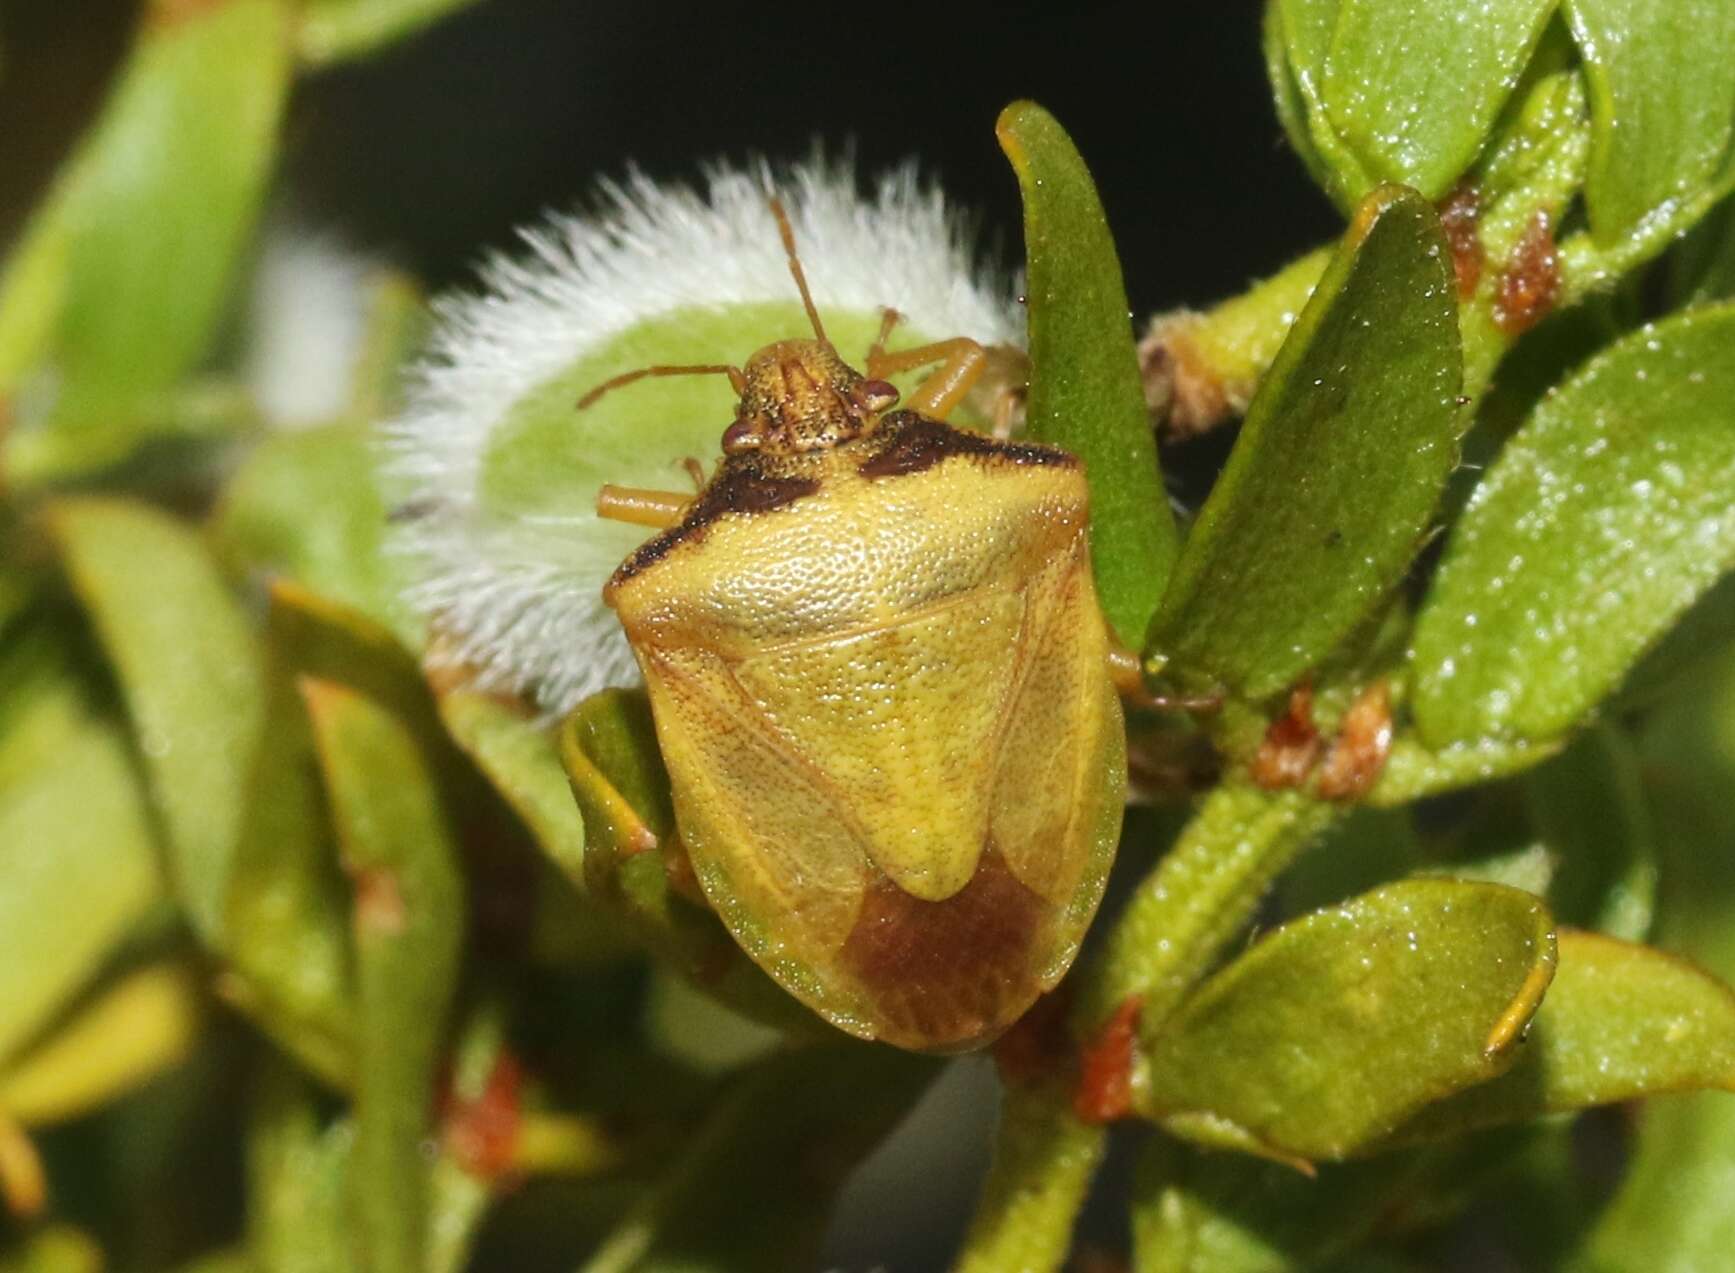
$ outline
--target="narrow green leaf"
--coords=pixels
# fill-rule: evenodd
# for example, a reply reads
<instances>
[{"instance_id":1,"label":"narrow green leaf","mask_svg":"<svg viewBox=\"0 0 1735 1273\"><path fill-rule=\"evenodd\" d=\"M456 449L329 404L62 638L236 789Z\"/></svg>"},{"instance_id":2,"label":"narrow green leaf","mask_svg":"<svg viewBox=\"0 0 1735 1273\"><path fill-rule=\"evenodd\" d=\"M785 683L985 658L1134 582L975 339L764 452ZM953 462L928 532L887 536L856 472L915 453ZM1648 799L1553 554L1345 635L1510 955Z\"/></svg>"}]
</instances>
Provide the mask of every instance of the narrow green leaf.
<instances>
[{"instance_id":1,"label":"narrow green leaf","mask_svg":"<svg viewBox=\"0 0 1735 1273\"><path fill-rule=\"evenodd\" d=\"M1637 758L1625 737L1606 726L1588 732L1559 757L1531 772L1527 779L1533 821L1561 865L1548 893L1551 909L1559 920L1631 941L1643 941L1650 929L1658 885L1655 841L1642 790Z\"/></svg>"},{"instance_id":2,"label":"narrow green leaf","mask_svg":"<svg viewBox=\"0 0 1735 1273\"><path fill-rule=\"evenodd\" d=\"M27 481L100 466L123 458L145 436L152 399L175 386L206 354L273 165L277 131L289 83L287 8L276 0L229 0L221 5L152 5L131 59L105 109L25 240L25 251L53 253L64 267L53 334L39 345L42 372L57 386L44 416L22 415L8 447L7 468L14 480ZM19 285L17 304L42 304L47 292ZM28 255L11 263L8 272L47 269Z\"/></svg>"},{"instance_id":3,"label":"narrow green leaf","mask_svg":"<svg viewBox=\"0 0 1735 1273\"><path fill-rule=\"evenodd\" d=\"M1402 182L1434 200L1445 194L1478 154L1555 5L1555 0L1513 0L1472 9L1422 0L1339 0L1321 94L1332 126L1374 181Z\"/></svg>"},{"instance_id":4,"label":"narrow green leaf","mask_svg":"<svg viewBox=\"0 0 1735 1273\"><path fill-rule=\"evenodd\" d=\"M355 1113L355 1171L350 1188L371 1273L423 1273L429 1208L426 1165L422 1152L458 965L465 913L457 850L444 815L434 771L407 727L367 698L328 682L308 680L302 683L347 867L356 885L355 928L359 1017Z\"/></svg>"},{"instance_id":5,"label":"narrow green leaf","mask_svg":"<svg viewBox=\"0 0 1735 1273\"><path fill-rule=\"evenodd\" d=\"M1649 217L1673 218L1679 203L1712 183L1724 158L1735 122L1735 9L1720 0L1565 0L1562 8L1583 56L1591 91L1594 135L1585 195L1595 238L1606 246L1634 232Z\"/></svg>"},{"instance_id":6,"label":"narrow green leaf","mask_svg":"<svg viewBox=\"0 0 1735 1273\"><path fill-rule=\"evenodd\" d=\"M634 1270L812 1268L834 1191L848 1173L911 1107L935 1072L935 1062L883 1048L846 1045L811 1048L773 1058L742 1077L718 1103L655 1188L620 1224L583 1266L584 1273L627 1273Z\"/></svg>"},{"instance_id":7,"label":"narrow green leaf","mask_svg":"<svg viewBox=\"0 0 1735 1273\"><path fill-rule=\"evenodd\" d=\"M88 1000L27 1053L0 1069L0 1110L24 1126L59 1122L83 1114L129 1092L185 1058L190 1051L201 1019L200 985L189 967L166 961L134 971Z\"/></svg>"},{"instance_id":8,"label":"narrow green leaf","mask_svg":"<svg viewBox=\"0 0 1735 1273\"><path fill-rule=\"evenodd\" d=\"M259 1067L251 1096L246 1145L248 1215L247 1245L259 1273L345 1273L366 1266L349 1216L347 1193L354 1159L355 1129L348 1119L326 1126L320 1116L320 1094L304 1077L279 1060L268 1059Z\"/></svg>"},{"instance_id":9,"label":"narrow green leaf","mask_svg":"<svg viewBox=\"0 0 1735 1273\"><path fill-rule=\"evenodd\" d=\"M1161 595L1178 550L1178 537L1163 485L1140 375L1119 262L1098 193L1072 141L1050 114L1031 102L1017 102L1003 110L995 131L1019 181L1024 204L1031 369L1027 419L1032 436L1064 447L1084 461L1091 491L1093 566L1104 611L1123 644L1136 647Z\"/></svg>"},{"instance_id":10,"label":"narrow green leaf","mask_svg":"<svg viewBox=\"0 0 1735 1273\"><path fill-rule=\"evenodd\" d=\"M169 840L172 881L200 938L214 949L223 949L223 908L243 813L243 799L262 724L265 697L261 651L239 604L229 593L196 533L165 514L140 505L93 497L62 501L54 507L50 524L72 581L117 672Z\"/></svg>"},{"instance_id":11,"label":"narrow green leaf","mask_svg":"<svg viewBox=\"0 0 1735 1273\"><path fill-rule=\"evenodd\" d=\"M377 52L464 7L472 0L310 0L303 11L297 41L303 60L318 66Z\"/></svg>"},{"instance_id":12,"label":"narrow green leaf","mask_svg":"<svg viewBox=\"0 0 1735 1273\"><path fill-rule=\"evenodd\" d=\"M1262 45L1268 78L1273 94L1275 110L1288 140L1311 177L1324 189L1331 189L1333 178L1324 158L1315 145L1309 128L1308 103L1302 92L1286 42L1282 0L1267 0L1262 21Z\"/></svg>"},{"instance_id":13,"label":"narrow green leaf","mask_svg":"<svg viewBox=\"0 0 1735 1273\"><path fill-rule=\"evenodd\" d=\"M1304 117L1312 148L1320 157L1321 172L1315 174L1330 197L1346 210L1352 209L1376 184L1332 125L1324 106L1324 89L1328 68L1328 58L1342 0L1268 0L1272 16L1268 20L1279 27L1287 56L1286 61Z\"/></svg>"},{"instance_id":14,"label":"narrow green leaf","mask_svg":"<svg viewBox=\"0 0 1735 1273\"><path fill-rule=\"evenodd\" d=\"M37 753L31 766L0 787L0 1062L9 1059L79 990L162 891L145 792L120 729L92 718L74 727L49 751Z\"/></svg>"},{"instance_id":15,"label":"narrow green leaf","mask_svg":"<svg viewBox=\"0 0 1735 1273\"><path fill-rule=\"evenodd\" d=\"M1554 970L1552 919L1537 897L1501 886L1442 880L1413 880L1388 886L1338 907L1286 924L1210 979L1176 1014L1148 1051L1148 1084L1140 1096L1142 1109L1184 1137L1281 1157L1342 1158L1377 1142L1424 1104L1497 1075L1510 1063L1517 1032L1535 1010Z\"/></svg>"},{"instance_id":16,"label":"narrow green leaf","mask_svg":"<svg viewBox=\"0 0 1735 1273\"><path fill-rule=\"evenodd\" d=\"M1559 936L1559 966L1540 1009L1532 1021L1517 1063L1502 1076L1426 1108L1391 1136L1398 1143L1459 1134L1466 1130L1649 1096L1714 1088L1735 1091L1735 991L1692 964L1656 950L1596 934L1565 930Z\"/></svg>"},{"instance_id":17,"label":"narrow green leaf","mask_svg":"<svg viewBox=\"0 0 1735 1273\"><path fill-rule=\"evenodd\" d=\"M1718 306L1650 325L1611 347L1540 404L1480 483L1456 528L1415 628L1413 710L1424 741L1437 748L1489 740L1548 740L1576 726L1681 612L1735 563L1735 427L1735 306Z\"/></svg>"},{"instance_id":18,"label":"narrow green leaf","mask_svg":"<svg viewBox=\"0 0 1735 1273\"><path fill-rule=\"evenodd\" d=\"M376 447L367 426L347 423L271 435L253 449L226 487L212 526L219 550L236 573L257 573L273 579L286 579L308 591L345 605L386 626L411 649L420 649L424 626L403 599L408 580L404 562L385 553L386 507L376 475Z\"/></svg>"},{"instance_id":19,"label":"narrow green leaf","mask_svg":"<svg viewBox=\"0 0 1735 1273\"><path fill-rule=\"evenodd\" d=\"M1148 656L1184 683L1221 686L1256 699L1289 687L1370 616L1410 564L1453 464L1464 419L1457 404L1461 367L1450 258L1433 209L1413 192L1387 187L1369 197L1261 385L1230 458L1190 534L1151 630Z\"/></svg>"}]
</instances>

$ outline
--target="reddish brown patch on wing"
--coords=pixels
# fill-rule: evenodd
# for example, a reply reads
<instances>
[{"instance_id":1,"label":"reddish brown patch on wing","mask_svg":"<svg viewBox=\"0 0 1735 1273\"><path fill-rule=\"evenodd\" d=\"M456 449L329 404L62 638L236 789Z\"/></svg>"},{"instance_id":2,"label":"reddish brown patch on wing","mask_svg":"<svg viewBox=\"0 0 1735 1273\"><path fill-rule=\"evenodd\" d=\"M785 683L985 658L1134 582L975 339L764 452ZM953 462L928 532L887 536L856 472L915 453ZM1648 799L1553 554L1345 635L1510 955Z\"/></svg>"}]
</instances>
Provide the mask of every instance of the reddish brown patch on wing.
<instances>
[{"instance_id":1,"label":"reddish brown patch on wing","mask_svg":"<svg viewBox=\"0 0 1735 1273\"><path fill-rule=\"evenodd\" d=\"M1559 256L1548 214L1538 211L1506 263L1495 298L1494 315L1497 325L1508 338L1514 338L1531 328L1553 308L1561 285Z\"/></svg>"},{"instance_id":2,"label":"reddish brown patch on wing","mask_svg":"<svg viewBox=\"0 0 1735 1273\"><path fill-rule=\"evenodd\" d=\"M1471 186L1459 186L1439 204L1438 209L1441 225L1451 252L1454 274L1459 298L1467 300L1474 294L1480 281L1485 261L1485 249L1478 231L1481 210L1479 193Z\"/></svg>"},{"instance_id":3,"label":"reddish brown patch on wing","mask_svg":"<svg viewBox=\"0 0 1735 1273\"><path fill-rule=\"evenodd\" d=\"M1317 792L1323 798L1333 800L1353 800L1365 795L1380 775L1390 751L1393 732L1389 687L1383 679L1361 692L1344 715L1337 738L1319 772Z\"/></svg>"},{"instance_id":4,"label":"reddish brown patch on wing","mask_svg":"<svg viewBox=\"0 0 1735 1273\"><path fill-rule=\"evenodd\" d=\"M1287 711L1269 726L1251 765L1251 776L1258 785L1269 790L1296 787L1305 781L1320 753L1321 739L1312 717L1312 688L1303 684L1292 691Z\"/></svg>"},{"instance_id":5,"label":"reddish brown patch on wing","mask_svg":"<svg viewBox=\"0 0 1735 1273\"><path fill-rule=\"evenodd\" d=\"M952 897L936 902L917 899L882 877L867 889L859 915L841 951L842 961L873 999L881 1036L905 1046L938 1051L962 1050L986 1043L999 1034L1036 993L1032 951L1047 904L1013 876L995 845L989 844L970 883Z\"/></svg>"},{"instance_id":6,"label":"reddish brown patch on wing","mask_svg":"<svg viewBox=\"0 0 1735 1273\"><path fill-rule=\"evenodd\" d=\"M1132 1110L1132 1073L1142 998L1130 995L1121 1004L1093 1041L1084 1050L1079 1085L1074 1096L1074 1111L1082 1122L1102 1124L1126 1117Z\"/></svg>"}]
</instances>

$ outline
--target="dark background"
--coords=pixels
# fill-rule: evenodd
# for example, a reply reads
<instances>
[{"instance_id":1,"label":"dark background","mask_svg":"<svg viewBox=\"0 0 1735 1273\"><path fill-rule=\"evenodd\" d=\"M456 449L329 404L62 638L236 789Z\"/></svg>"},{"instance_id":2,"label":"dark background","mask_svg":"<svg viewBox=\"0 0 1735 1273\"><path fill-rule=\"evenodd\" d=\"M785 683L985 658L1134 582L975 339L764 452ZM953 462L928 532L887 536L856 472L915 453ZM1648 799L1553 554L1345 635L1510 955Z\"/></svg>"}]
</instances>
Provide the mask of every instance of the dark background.
<instances>
[{"instance_id":1,"label":"dark background","mask_svg":"<svg viewBox=\"0 0 1735 1273\"><path fill-rule=\"evenodd\" d=\"M720 156L800 157L818 137L830 147L849 140L869 172L914 155L982 220L1006 254L1018 248L1017 192L991 132L999 108L1018 96L1040 100L1068 127L1100 182L1136 313L1223 297L1335 231L1339 221L1283 143L1262 71L1257 0L1148 0L1144 3L931 4L907 8L615 0L485 0L381 55L303 79L292 107L285 160L290 202L305 218L415 269L438 285L463 279L483 248L508 244L514 226L582 200L595 178L635 162L656 177L691 177L700 161ZM0 162L0 242L10 238L30 201L93 109L136 16L137 0L0 0Z\"/></svg>"}]
</instances>

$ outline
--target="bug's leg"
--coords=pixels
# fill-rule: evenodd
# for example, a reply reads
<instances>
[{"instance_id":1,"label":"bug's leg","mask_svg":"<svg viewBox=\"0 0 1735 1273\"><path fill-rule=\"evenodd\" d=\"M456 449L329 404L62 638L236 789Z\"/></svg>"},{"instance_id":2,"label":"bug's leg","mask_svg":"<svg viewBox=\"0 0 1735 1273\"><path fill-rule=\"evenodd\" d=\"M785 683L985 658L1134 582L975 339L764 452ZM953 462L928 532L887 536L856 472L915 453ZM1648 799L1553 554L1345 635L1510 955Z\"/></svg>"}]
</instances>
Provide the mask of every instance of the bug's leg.
<instances>
[{"instance_id":1,"label":"bug's leg","mask_svg":"<svg viewBox=\"0 0 1735 1273\"><path fill-rule=\"evenodd\" d=\"M703 491L707 482L703 466L699 460L692 456L686 456L679 462L693 483L696 491Z\"/></svg>"},{"instance_id":2,"label":"bug's leg","mask_svg":"<svg viewBox=\"0 0 1735 1273\"><path fill-rule=\"evenodd\" d=\"M691 497L672 492L634 488L606 484L599 489L596 501L596 512L599 517L659 529L666 529L677 525L693 501Z\"/></svg>"},{"instance_id":3,"label":"bug's leg","mask_svg":"<svg viewBox=\"0 0 1735 1273\"><path fill-rule=\"evenodd\" d=\"M902 316L895 308L885 307L882 311L881 325L874 341L867 350L866 363L871 364L885 356L885 345L892 331L901 320Z\"/></svg>"},{"instance_id":4,"label":"bug's leg","mask_svg":"<svg viewBox=\"0 0 1735 1273\"><path fill-rule=\"evenodd\" d=\"M1023 400L1023 389L1008 385L1001 388L995 395L993 417L992 436L999 441L1007 441L1012 435L1014 419Z\"/></svg>"},{"instance_id":5,"label":"bug's leg","mask_svg":"<svg viewBox=\"0 0 1735 1273\"><path fill-rule=\"evenodd\" d=\"M942 365L915 389L905 401L905 408L934 419L944 420L987 369L988 353L977 341L960 337L890 354L870 355L864 371L869 379L884 379L895 373L938 363Z\"/></svg>"},{"instance_id":6,"label":"bug's leg","mask_svg":"<svg viewBox=\"0 0 1735 1273\"><path fill-rule=\"evenodd\" d=\"M1222 706L1221 695L1181 695L1177 696L1154 693L1145 685L1139 657L1132 651L1112 644L1107 657L1107 666L1110 678L1119 694L1132 705L1160 710L1176 710L1198 712L1214 711Z\"/></svg>"}]
</instances>

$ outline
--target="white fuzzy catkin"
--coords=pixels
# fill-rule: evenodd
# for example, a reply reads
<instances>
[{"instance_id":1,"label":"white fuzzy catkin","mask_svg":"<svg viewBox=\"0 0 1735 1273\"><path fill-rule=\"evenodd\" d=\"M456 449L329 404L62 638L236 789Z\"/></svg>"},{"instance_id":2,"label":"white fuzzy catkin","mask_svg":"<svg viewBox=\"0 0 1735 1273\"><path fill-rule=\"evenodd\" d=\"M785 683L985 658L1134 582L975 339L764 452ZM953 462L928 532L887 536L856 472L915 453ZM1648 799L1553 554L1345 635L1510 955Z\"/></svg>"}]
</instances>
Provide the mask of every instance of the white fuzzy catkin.
<instances>
[{"instance_id":1,"label":"white fuzzy catkin","mask_svg":"<svg viewBox=\"0 0 1735 1273\"><path fill-rule=\"evenodd\" d=\"M981 268L965 222L908 165L882 178L865 198L849 165L816 160L787 169L717 167L708 172L704 190L658 184L639 174L603 187L602 209L591 216L558 216L522 234L526 251L487 262L480 292L440 300L428 355L412 378L408 406L384 431L388 474L405 506L419 512L398 526L396 547L412 556L419 579L411 603L436 622L444 638L432 657L469 670L482 686L530 693L550 713L561 714L598 689L637 684L640 677L617 621L601 601L601 589L620 558L617 541L602 539L610 554L587 553L582 526L549 527L544 519L483 517L478 506L478 479L491 435L521 399L624 331L672 310L793 300L793 283L767 200L773 190L785 201L817 306L869 313L894 305L917 331L1021 346L1023 321L1008 277Z\"/></svg>"},{"instance_id":2,"label":"white fuzzy catkin","mask_svg":"<svg viewBox=\"0 0 1735 1273\"><path fill-rule=\"evenodd\" d=\"M327 233L279 223L266 234L253 282L246 354L246 379L267 421L277 428L297 429L327 423L352 404L359 353L364 343L370 285L384 267Z\"/></svg>"}]
</instances>

